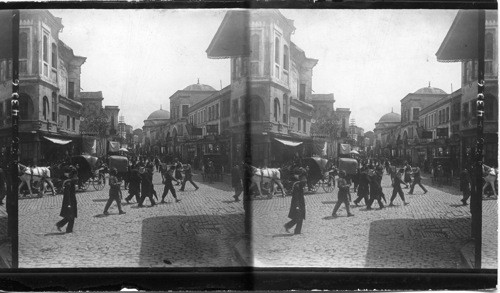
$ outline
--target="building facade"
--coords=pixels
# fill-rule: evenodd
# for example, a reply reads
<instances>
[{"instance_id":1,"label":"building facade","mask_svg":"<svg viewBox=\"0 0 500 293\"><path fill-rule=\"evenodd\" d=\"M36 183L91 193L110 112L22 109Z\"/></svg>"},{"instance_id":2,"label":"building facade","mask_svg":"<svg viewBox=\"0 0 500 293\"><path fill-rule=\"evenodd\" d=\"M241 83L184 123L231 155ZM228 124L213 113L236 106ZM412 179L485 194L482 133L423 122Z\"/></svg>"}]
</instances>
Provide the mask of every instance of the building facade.
<instances>
[{"instance_id":1,"label":"building facade","mask_svg":"<svg viewBox=\"0 0 500 293\"><path fill-rule=\"evenodd\" d=\"M19 92L20 110L19 132L20 136L20 161L27 164L43 164L61 159L63 154L79 154L81 145L79 134L80 113L82 108L80 100L80 79L81 67L87 58L74 55L72 49L59 39L59 33L63 27L61 19L54 16L46 10L23 10L20 15L19 52L20 88ZM0 144L7 147L10 143L10 105L12 60L0 60Z\"/></svg>"}]
</instances>

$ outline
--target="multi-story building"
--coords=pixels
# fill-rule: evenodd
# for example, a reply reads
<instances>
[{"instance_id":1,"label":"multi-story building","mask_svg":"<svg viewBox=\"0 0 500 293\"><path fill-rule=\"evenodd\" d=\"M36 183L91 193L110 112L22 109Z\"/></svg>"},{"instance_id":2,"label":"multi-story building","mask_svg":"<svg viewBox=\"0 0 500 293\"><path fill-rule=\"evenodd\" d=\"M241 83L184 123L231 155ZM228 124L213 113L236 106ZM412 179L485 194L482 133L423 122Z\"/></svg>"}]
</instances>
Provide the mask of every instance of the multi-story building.
<instances>
[{"instance_id":1,"label":"multi-story building","mask_svg":"<svg viewBox=\"0 0 500 293\"><path fill-rule=\"evenodd\" d=\"M80 112L82 108L80 101L80 69L87 58L74 55L72 49L59 39L59 33L63 27L61 19L54 16L47 10L22 10L20 14L19 51L20 95L20 120L19 124L20 144L20 160L25 163L32 164L43 164L47 161L52 161L60 159L64 153L73 154L78 154L81 146L79 132ZM10 139L10 105L12 60L0 60L0 143L8 146Z\"/></svg>"},{"instance_id":2,"label":"multi-story building","mask_svg":"<svg viewBox=\"0 0 500 293\"><path fill-rule=\"evenodd\" d=\"M241 157L245 131L245 123L250 122L252 158L255 165L267 166L290 159L296 156L310 156L313 151L313 141L310 135L310 130L313 108L312 103L312 71L318 60L306 57L305 52L292 42L291 36L295 29L292 20L285 18L278 10L264 10L260 11L230 11L226 15L206 52L209 58L231 58L231 113L230 126L232 130L232 159ZM246 52L249 39L250 44ZM245 108L246 103L251 106ZM245 37L248 33L248 41Z\"/></svg>"},{"instance_id":3,"label":"multi-story building","mask_svg":"<svg viewBox=\"0 0 500 293\"><path fill-rule=\"evenodd\" d=\"M469 164L467 156L475 146L476 142L477 112L476 107L478 90L477 81L477 48L477 37L467 35L461 30L472 19L477 15L477 11L459 11L454 21L436 54L438 60L448 62L461 62L462 78L460 93L452 99L452 115L455 120L459 118L460 154L462 166ZM491 166L498 166L498 45L498 11L486 11L485 30L485 69L484 76L485 80L484 93L485 100L484 105L485 110L484 117L484 145L483 154L485 163ZM456 122L453 126L456 134ZM460 111L458 107L459 100L461 105ZM465 46L469 42L471 46Z\"/></svg>"}]
</instances>

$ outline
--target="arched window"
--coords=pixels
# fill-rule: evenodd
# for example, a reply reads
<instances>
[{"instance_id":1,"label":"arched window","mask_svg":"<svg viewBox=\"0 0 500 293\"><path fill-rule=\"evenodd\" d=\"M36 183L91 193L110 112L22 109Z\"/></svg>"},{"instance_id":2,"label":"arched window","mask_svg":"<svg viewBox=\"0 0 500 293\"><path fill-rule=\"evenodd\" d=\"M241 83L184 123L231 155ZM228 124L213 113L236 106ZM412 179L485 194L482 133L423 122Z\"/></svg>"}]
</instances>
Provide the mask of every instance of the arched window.
<instances>
[{"instance_id":1,"label":"arched window","mask_svg":"<svg viewBox=\"0 0 500 293\"><path fill-rule=\"evenodd\" d=\"M45 95L43 98L43 119L46 120L47 120L47 118L49 111L49 102L47 97Z\"/></svg>"},{"instance_id":2,"label":"arched window","mask_svg":"<svg viewBox=\"0 0 500 293\"><path fill-rule=\"evenodd\" d=\"M48 39L46 35L44 35L43 38L43 61L48 62Z\"/></svg>"},{"instance_id":3,"label":"arched window","mask_svg":"<svg viewBox=\"0 0 500 293\"><path fill-rule=\"evenodd\" d=\"M274 119L277 123L278 122L280 114L280 103L278 98L275 98L274 101Z\"/></svg>"},{"instance_id":4,"label":"arched window","mask_svg":"<svg viewBox=\"0 0 500 293\"><path fill-rule=\"evenodd\" d=\"M286 45L284 45L283 60L283 69L288 71L289 69L289 53L288 46Z\"/></svg>"},{"instance_id":5,"label":"arched window","mask_svg":"<svg viewBox=\"0 0 500 293\"><path fill-rule=\"evenodd\" d=\"M493 51L494 45L493 34L491 33L487 33L485 37L485 59L493 59Z\"/></svg>"},{"instance_id":6,"label":"arched window","mask_svg":"<svg viewBox=\"0 0 500 293\"><path fill-rule=\"evenodd\" d=\"M19 35L20 46L19 49L19 59L27 59L28 53L28 34L25 32L21 32Z\"/></svg>"},{"instance_id":7,"label":"arched window","mask_svg":"<svg viewBox=\"0 0 500 293\"><path fill-rule=\"evenodd\" d=\"M252 61L256 60L260 60L260 35L256 33L253 33L251 37L251 59Z\"/></svg>"},{"instance_id":8,"label":"arched window","mask_svg":"<svg viewBox=\"0 0 500 293\"><path fill-rule=\"evenodd\" d=\"M56 117L57 101L57 97L55 92L53 92L52 95L52 121L57 121Z\"/></svg>"},{"instance_id":9,"label":"arched window","mask_svg":"<svg viewBox=\"0 0 500 293\"><path fill-rule=\"evenodd\" d=\"M283 123L288 123L288 97L285 93L283 96Z\"/></svg>"},{"instance_id":10,"label":"arched window","mask_svg":"<svg viewBox=\"0 0 500 293\"><path fill-rule=\"evenodd\" d=\"M277 36L275 39L275 63L279 65L280 63L280 40Z\"/></svg>"},{"instance_id":11,"label":"arched window","mask_svg":"<svg viewBox=\"0 0 500 293\"><path fill-rule=\"evenodd\" d=\"M57 47L55 43L52 43L52 58L51 63L52 61L52 66L53 68L57 68Z\"/></svg>"}]
</instances>

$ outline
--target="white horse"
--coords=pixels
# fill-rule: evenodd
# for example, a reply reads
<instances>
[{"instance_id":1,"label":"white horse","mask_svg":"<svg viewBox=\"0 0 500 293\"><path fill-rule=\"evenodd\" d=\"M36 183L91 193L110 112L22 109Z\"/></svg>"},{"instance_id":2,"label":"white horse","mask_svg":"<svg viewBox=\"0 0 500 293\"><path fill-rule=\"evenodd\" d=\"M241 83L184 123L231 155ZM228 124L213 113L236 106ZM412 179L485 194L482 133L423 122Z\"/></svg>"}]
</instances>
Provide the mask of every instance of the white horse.
<instances>
[{"instance_id":1,"label":"white horse","mask_svg":"<svg viewBox=\"0 0 500 293\"><path fill-rule=\"evenodd\" d=\"M21 188L26 184L30 193L30 196L32 196L31 182L38 182L40 185L40 196L45 192L45 187L44 182L48 183L52 190L52 195L55 195L55 191L54 186L51 180L51 173L49 167L28 167L18 163L18 174L21 181L18 190L18 194L22 193L21 192Z\"/></svg>"},{"instance_id":2,"label":"white horse","mask_svg":"<svg viewBox=\"0 0 500 293\"><path fill-rule=\"evenodd\" d=\"M493 192L496 198L497 194L495 188L495 182L497 179L498 173L498 169L493 168L483 164L482 166L483 170L483 178L485 182L483 186L482 192L484 195L485 191L485 190L488 185L489 184L492 188Z\"/></svg>"},{"instance_id":3,"label":"white horse","mask_svg":"<svg viewBox=\"0 0 500 293\"><path fill-rule=\"evenodd\" d=\"M256 185L260 194L262 197L261 184L270 183L271 185L270 197L274 196L274 182L281 188L283 197L285 197L285 192L283 186L281 182L281 173L280 169L274 168L264 168L262 169L251 166L250 165L252 174L251 180L251 184L250 189L254 185Z\"/></svg>"}]
</instances>

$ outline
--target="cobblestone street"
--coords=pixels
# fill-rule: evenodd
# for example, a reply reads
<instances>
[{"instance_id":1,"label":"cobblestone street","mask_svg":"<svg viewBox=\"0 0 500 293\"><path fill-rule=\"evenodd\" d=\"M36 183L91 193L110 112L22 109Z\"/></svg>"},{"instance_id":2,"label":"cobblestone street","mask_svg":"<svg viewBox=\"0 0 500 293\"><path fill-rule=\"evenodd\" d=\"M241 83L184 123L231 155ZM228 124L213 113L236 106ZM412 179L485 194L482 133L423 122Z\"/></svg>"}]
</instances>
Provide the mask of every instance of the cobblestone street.
<instances>
[{"instance_id":1,"label":"cobblestone street","mask_svg":"<svg viewBox=\"0 0 500 293\"><path fill-rule=\"evenodd\" d=\"M254 200L253 247L255 266L268 267L335 267L358 268L463 268L459 249L470 242L470 213L469 206L461 206L461 194L458 190L450 188L437 188L427 185L429 192L425 196L418 186L413 195L406 195L409 189L402 189L411 205L404 206L400 198L395 199L396 206L378 210L378 203L373 203L374 210L367 210L362 201L359 208L351 204L351 211L356 216L347 218L343 205L339 210L337 218L332 218L331 214L337 199L337 189L328 195L321 190L315 194L306 195L306 217L301 235L288 234L282 226L286 222L290 203L290 197ZM497 268L497 200L483 200L483 268ZM382 184L388 202L392 193L389 176L385 175ZM493 248L484 251L485 247Z\"/></svg>"},{"instance_id":2,"label":"cobblestone street","mask_svg":"<svg viewBox=\"0 0 500 293\"><path fill-rule=\"evenodd\" d=\"M171 195L166 196L167 203L149 207L149 200L146 199L144 208L138 208L134 198L130 204L124 204L125 215L119 215L115 203L111 207L109 216L101 215L108 197L109 185L102 191L94 191L92 186L85 192L77 192L78 208L78 217L75 222L74 232L69 234L58 232L54 224L60 220L59 214L61 206L62 195L52 196L48 194L42 198L21 198L19 202L19 264L21 268L65 267L188 267L234 266L240 265L235 258L233 246L242 238L244 220L242 204L233 202L232 193L224 183L218 183L207 185L200 181L200 188L197 192L188 182L185 192L177 192L178 196L182 201L176 204ZM163 189L159 173L155 173L154 178L155 188L161 201ZM125 190L121 189L125 197L129 193Z\"/></svg>"}]
</instances>

